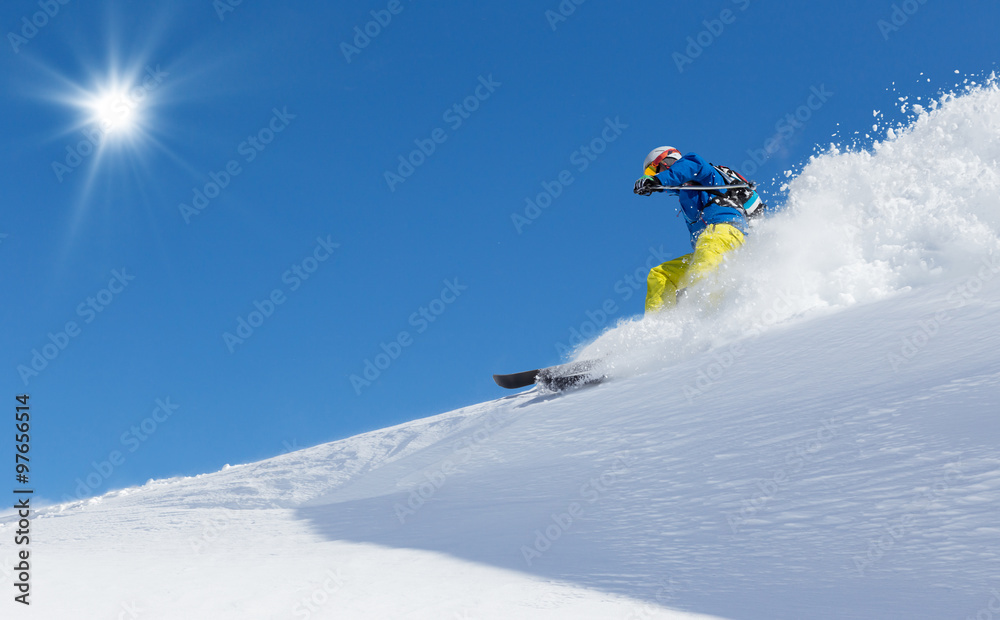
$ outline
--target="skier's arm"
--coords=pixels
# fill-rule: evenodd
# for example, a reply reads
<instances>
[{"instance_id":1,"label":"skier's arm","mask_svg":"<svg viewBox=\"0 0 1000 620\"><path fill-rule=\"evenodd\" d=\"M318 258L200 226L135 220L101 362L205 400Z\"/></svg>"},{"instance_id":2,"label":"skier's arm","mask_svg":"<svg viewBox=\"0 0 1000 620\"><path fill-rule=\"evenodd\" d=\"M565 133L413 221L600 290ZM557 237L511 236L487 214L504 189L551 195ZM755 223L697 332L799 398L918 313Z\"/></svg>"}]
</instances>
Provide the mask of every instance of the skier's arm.
<instances>
[{"instance_id":1,"label":"skier's arm","mask_svg":"<svg viewBox=\"0 0 1000 620\"><path fill-rule=\"evenodd\" d=\"M680 186L703 177L706 175L709 165L706 161L699 156L691 153L676 162L668 169L656 175L661 184L665 186Z\"/></svg>"}]
</instances>

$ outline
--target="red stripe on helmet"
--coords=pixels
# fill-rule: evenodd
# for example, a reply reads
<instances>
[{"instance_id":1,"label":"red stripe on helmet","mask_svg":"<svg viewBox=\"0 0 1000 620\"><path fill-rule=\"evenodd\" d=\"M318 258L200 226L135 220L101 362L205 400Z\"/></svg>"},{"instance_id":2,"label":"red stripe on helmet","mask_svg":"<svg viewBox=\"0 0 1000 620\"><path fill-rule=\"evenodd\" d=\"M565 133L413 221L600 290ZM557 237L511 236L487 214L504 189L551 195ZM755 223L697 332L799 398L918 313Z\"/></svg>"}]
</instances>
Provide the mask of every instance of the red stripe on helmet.
<instances>
[{"instance_id":1,"label":"red stripe on helmet","mask_svg":"<svg viewBox=\"0 0 1000 620\"><path fill-rule=\"evenodd\" d=\"M667 158L676 153L678 159L680 159L681 155L678 149L668 149L662 153L655 159L651 162L650 166L654 168L654 169L658 166Z\"/></svg>"}]
</instances>

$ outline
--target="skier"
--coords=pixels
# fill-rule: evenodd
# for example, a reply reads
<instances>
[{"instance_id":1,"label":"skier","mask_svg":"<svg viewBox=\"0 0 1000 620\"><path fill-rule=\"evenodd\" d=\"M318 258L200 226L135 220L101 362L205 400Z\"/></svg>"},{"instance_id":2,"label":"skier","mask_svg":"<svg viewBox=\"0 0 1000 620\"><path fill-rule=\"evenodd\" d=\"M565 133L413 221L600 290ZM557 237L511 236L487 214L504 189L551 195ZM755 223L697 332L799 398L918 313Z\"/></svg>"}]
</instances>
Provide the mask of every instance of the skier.
<instances>
[{"instance_id":1,"label":"skier","mask_svg":"<svg viewBox=\"0 0 1000 620\"><path fill-rule=\"evenodd\" d=\"M749 219L763 213L766 209L752 183L730 168L713 165L694 152L684 156L675 148L666 146L652 150L644 162L645 175L635 183L634 193L645 196L660 192L677 195L689 229L694 247L694 252L652 268L647 279L646 313L650 313L676 304L686 289L716 269L728 253L740 247L749 231ZM607 378L609 370L602 359L586 359L561 365L510 374L494 374L494 381L502 388L517 389L537 384L556 392L602 382Z\"/></svg>"},{"instance_id":2,"label":"skier","mask_svg":"<svg viewBox=\"0 0 1000 620\"><path fill-rule=\"evenodd\" d=\"M666 146L656 148L648 154L644 162L644 176L635 182L634 193L645 197L659 191L679 197L680 206L691 234L694 252L653 267L648 276L645 309L647 314L675 305L688 288L716 269L728 253L742 246L749 231L748 215L758 215L765 208L754 188L753 184L731 169L711 164L696 153L682 155L676 148ZM701 190L685 188L717 188L728 185L742 185L738 188ZM663 186L684 189L659 189Z\"/></svg>"}]
</instances>

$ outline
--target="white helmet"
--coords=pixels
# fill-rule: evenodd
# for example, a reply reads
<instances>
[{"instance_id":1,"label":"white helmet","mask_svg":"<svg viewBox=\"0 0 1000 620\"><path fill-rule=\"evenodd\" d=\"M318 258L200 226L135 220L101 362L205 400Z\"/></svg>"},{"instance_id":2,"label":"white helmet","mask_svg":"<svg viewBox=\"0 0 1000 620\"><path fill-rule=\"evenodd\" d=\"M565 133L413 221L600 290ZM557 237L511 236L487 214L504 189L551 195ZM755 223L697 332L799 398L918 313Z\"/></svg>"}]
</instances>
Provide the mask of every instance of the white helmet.
<instances>
[{"instance_id":1,"label":"white helmet","mask_svg":"<svg viewBox=\"0 0 1000 620\"><path fill-rule=\"evenodd\" d=\"M644 162L644 170L646 174L652 176L663 170L668 169L674 163L682 158L680 151L673 147L669 146L663 146L652 150L647 156Z\"/></svg>"}]
</instances>

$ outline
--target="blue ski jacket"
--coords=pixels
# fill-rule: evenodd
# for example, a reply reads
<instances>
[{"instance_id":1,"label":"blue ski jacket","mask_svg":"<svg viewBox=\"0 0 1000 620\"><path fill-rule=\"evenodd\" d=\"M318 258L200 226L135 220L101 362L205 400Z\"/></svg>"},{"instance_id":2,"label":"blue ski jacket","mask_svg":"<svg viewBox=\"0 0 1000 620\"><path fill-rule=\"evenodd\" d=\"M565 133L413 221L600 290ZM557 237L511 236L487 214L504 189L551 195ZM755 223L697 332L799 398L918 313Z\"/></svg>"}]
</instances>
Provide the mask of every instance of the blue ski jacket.
<instances>
[{"instance_id":1,"label":"blue ski jacket","mask_svg":"<svg viewBox=\"0 0 1000 620\"><path fill-rule=\"evenodd\" d=\"M678 197L693 243L709 224L731 224L745 234L749 234L749 226L744 212L737 208L720 205L712 202L716 197L712 193L704 191L688 191L672 190L665 193ZM661 185L670 186L680 186L691 182L705 186L718 186L725 185L726 181L710 163L696 153L688 153L669 168L655 176Z\"/></svg>"}]
</instances>

